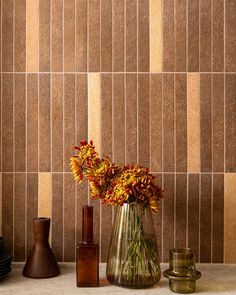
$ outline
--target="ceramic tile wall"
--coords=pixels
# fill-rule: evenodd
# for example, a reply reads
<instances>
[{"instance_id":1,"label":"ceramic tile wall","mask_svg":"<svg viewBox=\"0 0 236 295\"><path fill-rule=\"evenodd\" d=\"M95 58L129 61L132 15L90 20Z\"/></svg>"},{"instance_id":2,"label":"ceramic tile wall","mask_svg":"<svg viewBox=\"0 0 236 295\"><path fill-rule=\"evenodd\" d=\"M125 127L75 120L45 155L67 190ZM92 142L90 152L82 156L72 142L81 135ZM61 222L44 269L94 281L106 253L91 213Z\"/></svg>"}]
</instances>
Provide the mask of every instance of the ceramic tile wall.
<instances>
[{"instance_id":1,"label":"ceramic tile wall","mask_svg":"<svg viewBox=\"0 0 236 295\"><path fill-rule=\"evenodd\" d=\"M81 207L90 201L87 183L76 186L69 168L69 158L73 153L73 146L79 143L81 139L93 139L99 152L108 155L119 164L138 163L149 167L165 190L165 197L161 204L161 212L154 219L161 260L168 261L168 250L173 247L190 247L195 250L198 262L236 262L236 205L235 201L236 161L236 51L236 1L232 0L16 0L0 0L1 24L0 36L1 84L0 189L0 230L14 254L14 261L24 261L32 246L32 218L38 215L52 217L50 241L58 261L75 261L75 244L81 237ZM97 200L94 204L94 235L100 246L101 261L105 261L115 208L102 206Z\"/></svg>"}]
</instances>

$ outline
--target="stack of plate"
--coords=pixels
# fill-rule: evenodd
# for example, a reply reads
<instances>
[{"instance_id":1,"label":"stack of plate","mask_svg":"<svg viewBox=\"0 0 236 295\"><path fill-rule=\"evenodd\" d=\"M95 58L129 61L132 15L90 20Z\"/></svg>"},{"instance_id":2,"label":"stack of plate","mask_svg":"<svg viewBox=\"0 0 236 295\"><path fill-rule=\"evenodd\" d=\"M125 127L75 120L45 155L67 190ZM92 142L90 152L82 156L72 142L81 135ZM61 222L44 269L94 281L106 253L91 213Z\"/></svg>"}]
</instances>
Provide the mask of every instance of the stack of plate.
<instances>
[{"instance_id":1,"label":"stack of plate","mask_svg":"<svg viewBox=\"0 0 236 295\"><path fill-rule=\"evenodd\" d=\"M11 266L12 256L9 251L5 248L5 242L4 237L1 237L0 235L0 278L2 278L6 276L11 270Z\"/></svg>"}]
</instances>

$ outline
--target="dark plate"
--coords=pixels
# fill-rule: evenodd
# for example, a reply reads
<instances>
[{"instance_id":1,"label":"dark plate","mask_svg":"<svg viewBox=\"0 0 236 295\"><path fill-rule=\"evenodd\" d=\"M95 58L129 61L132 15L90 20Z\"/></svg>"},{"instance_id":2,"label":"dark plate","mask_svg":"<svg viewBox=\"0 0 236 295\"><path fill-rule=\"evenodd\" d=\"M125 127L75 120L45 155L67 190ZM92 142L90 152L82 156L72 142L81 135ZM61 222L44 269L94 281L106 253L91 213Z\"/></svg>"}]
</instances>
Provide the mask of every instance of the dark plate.
<instances>
[{"instance_id":1,"label":"dark plate","mask_svg":"<svg viewBox=\"0 0 236 295\"><path fill-rule=\"evenodd\" d=\"M4 251L4 252L0 254L0 265L5 262L12 259L12 255L9 251L5 250Z\"/></svg>"},{"instance_id":2,"label":"dark plate","mask_svg":"<svg viewBox=\"0 0 236 295\"><path fill-rule=\"evenodd\" d=\"M5 271L7 269L11 267L11 263L9 263L5 265L0 267L0 272Z\"/></svg>"},{"instance_id":3,"label":"dark plate","mask_svg":"<svg viewBox=\"0 0 236 295\"><path fill-rule=\"evenodd\" d=\"M5 277L5 276L11 272L11 268L8 269L8 270L3 273L0 273L0 279Z\"/></svg>"}]
</instances>

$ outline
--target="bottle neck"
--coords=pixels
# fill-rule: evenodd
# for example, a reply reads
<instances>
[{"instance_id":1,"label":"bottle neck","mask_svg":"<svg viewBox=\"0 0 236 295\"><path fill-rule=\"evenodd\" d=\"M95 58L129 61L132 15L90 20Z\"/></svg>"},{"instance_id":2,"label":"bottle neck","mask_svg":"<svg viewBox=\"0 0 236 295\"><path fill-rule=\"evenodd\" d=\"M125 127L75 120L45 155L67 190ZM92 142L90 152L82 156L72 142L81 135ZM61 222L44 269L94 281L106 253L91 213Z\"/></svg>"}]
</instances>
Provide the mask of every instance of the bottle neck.
<instances>
[{"instance_id":1,"label":"bottle neck","mask_svg":"<svg viewBox=\"0 0 236 295\"><path fill-rule=\"evenodd\" d=\"M83 243L93 243L93 206L89 205L85 205L84 207L83 205L83 211L82 222L83 220L82 229L82 239Z\"/></svg>"}]
</instances>

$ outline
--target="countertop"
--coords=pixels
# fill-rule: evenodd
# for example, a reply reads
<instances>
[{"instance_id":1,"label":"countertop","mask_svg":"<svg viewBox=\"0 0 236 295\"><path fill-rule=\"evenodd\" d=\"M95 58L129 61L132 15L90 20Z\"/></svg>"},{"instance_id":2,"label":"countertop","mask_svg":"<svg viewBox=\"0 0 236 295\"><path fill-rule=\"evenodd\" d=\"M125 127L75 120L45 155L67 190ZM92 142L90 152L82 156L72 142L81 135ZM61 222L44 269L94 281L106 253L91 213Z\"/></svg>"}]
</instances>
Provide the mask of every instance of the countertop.
<instances>
[{"instance_id":1,"label":"countertop","mask_svg":"<svg viewBox=\"0 0 236 295\"><path fill-rule=\"evenodd\" d=\"M163 275L160 281L156 287L145 289L129 289L113 286L109 284L105 277L105 264L100 264L100 287L96 288L77 288L75 280L75 263L64 263L60 264L61 274L57 277L46 279L32 279L23 277L22 274L23 263L13 263L11 273L0 281L0 294L35 295L41 295L54 294L61 295L65 294L69 295L76 294L97 294L95 295L104 294L120 294L124 295L129 294L138 294L143 295L148 294L175 294L170 291L168 285L168 280ZM197 269L202 272L202 276L196 283L196 290L195 294L236 294L236 264L197 264ZM168 268L168 264L161 264L162 271Z\"/></svg>"}]
</instances>

